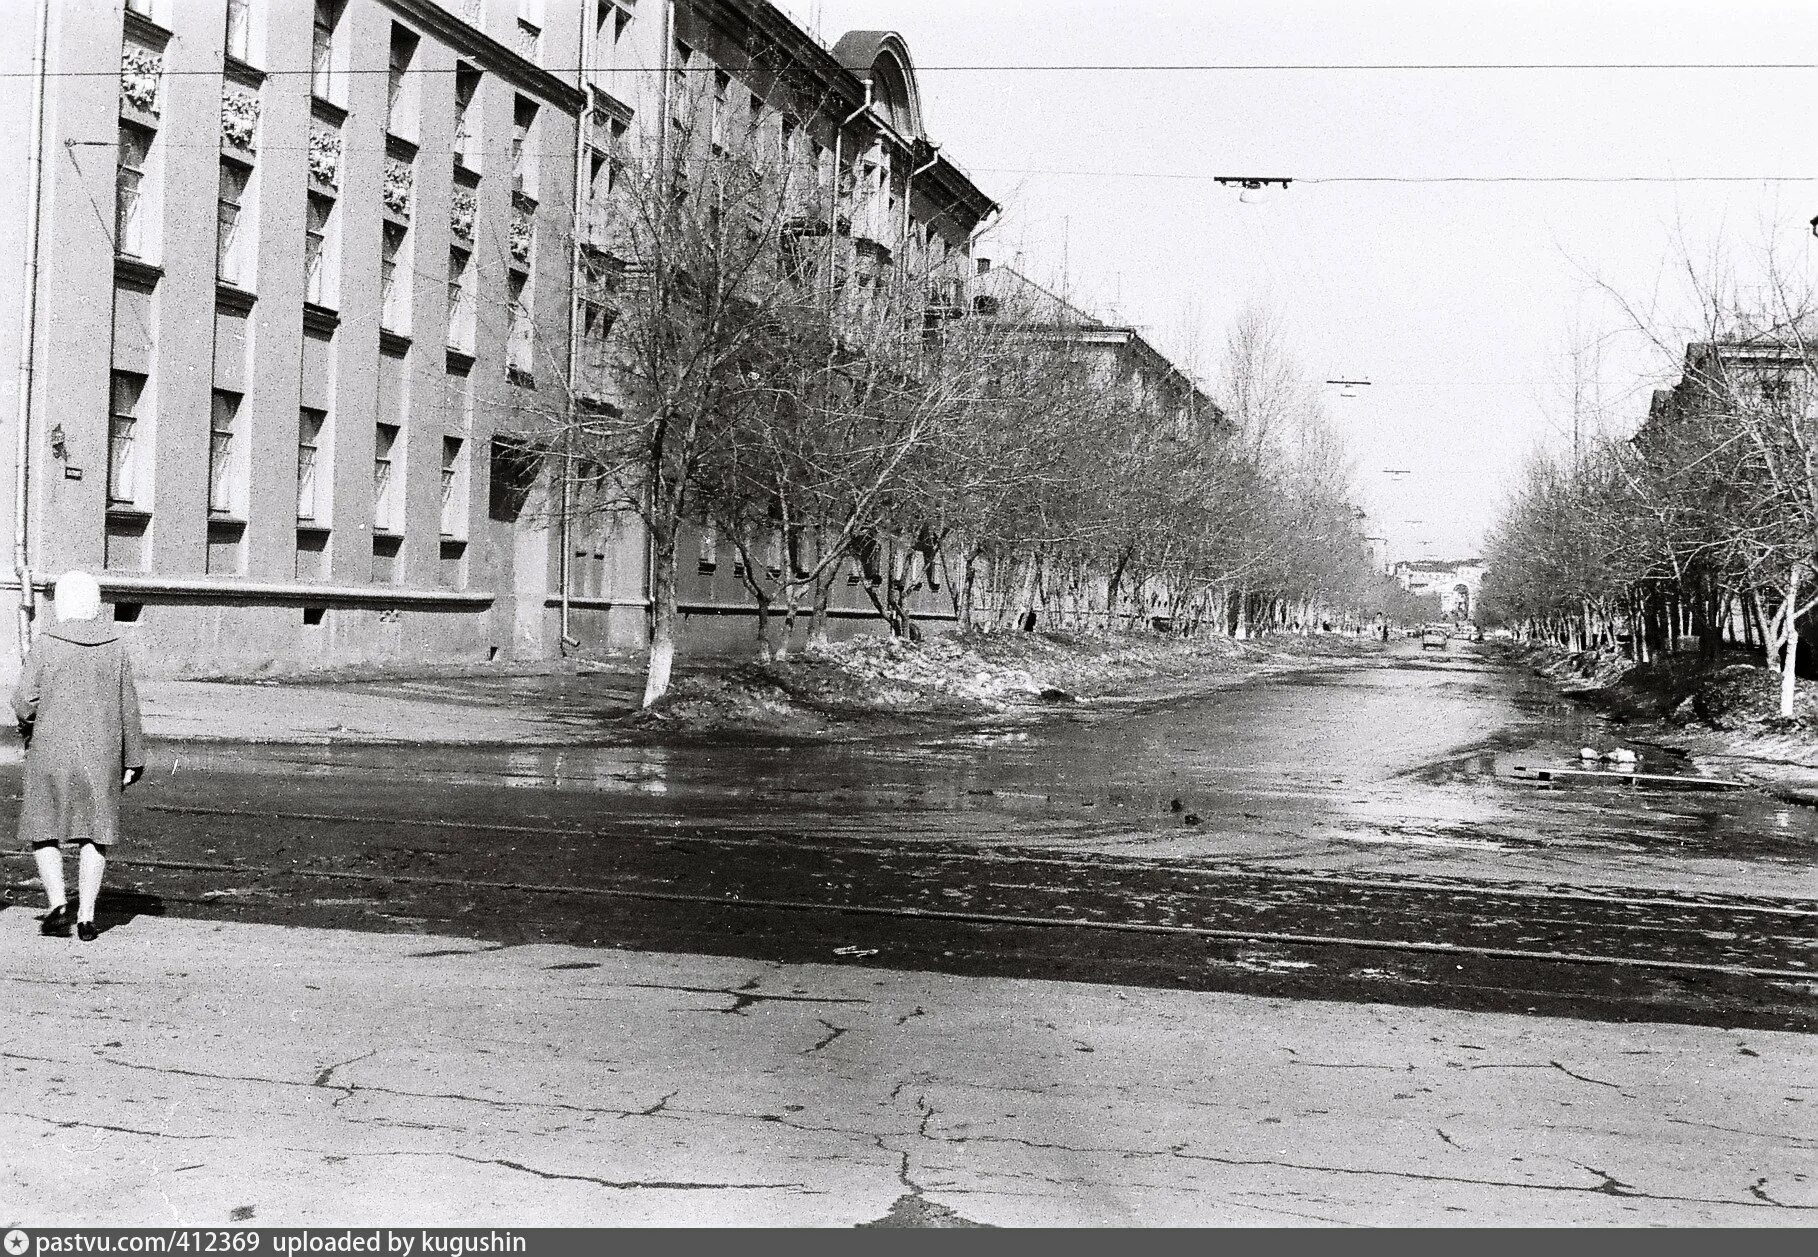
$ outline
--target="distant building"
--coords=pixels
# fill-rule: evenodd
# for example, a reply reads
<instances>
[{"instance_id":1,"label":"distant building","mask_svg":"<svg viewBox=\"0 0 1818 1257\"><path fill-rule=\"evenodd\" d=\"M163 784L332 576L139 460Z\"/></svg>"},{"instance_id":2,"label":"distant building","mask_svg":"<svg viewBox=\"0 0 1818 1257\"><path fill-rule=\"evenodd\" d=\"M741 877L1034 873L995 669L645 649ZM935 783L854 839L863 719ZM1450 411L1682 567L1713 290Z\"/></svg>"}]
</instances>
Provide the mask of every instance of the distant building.
<instances>
[{"instance_id":1,"label":"distant building","mask_svg":"<svg viewBox=\"0 0 1818 1257\"><path fill-rule=\"evenodd\" d=\"M1653 391L1648 416L1633 441L1645 451L1650 442L1669 439L1674 424L1696 416L1732 412L1748 406L1800 405L1810 410L1815 400L1811 374L1813 341L1806 336L1794 336L1785 329L1687 344L1680 379L1672 387Z\"/></svg>"},{"instance_id":2,"label":"distant building","mask_svg":"<svg viewBox=\"0 0 1818 1257\"><path fill-rule=\"evenodd\" d=\"M1474 615L1486 568L1481 560L1473 558L1453 561L1403 560L1394 565L1393 574L1402 588L1413 595L1436 595L1440 601L1440 612L1443 617L1462 620L1471 619Z\"/></svg>"},{"instance_id":3,"label":"distant building","mask_svg":"<svg viewBox=\"0 0 1818 1257\"><path fill-rule=\"evenodd\" d=\"M1183 433L1199 424L1221 424L1225 416L1195 381L1164 355L1135 326L1108 324L1015 269L980 259L971 292L975 316L1013 319L1032 336L1071 345L1089 360L1102 386L1126 390L1133 406L1152 407L1165 423Z\"/></svg>"}]
</instances>

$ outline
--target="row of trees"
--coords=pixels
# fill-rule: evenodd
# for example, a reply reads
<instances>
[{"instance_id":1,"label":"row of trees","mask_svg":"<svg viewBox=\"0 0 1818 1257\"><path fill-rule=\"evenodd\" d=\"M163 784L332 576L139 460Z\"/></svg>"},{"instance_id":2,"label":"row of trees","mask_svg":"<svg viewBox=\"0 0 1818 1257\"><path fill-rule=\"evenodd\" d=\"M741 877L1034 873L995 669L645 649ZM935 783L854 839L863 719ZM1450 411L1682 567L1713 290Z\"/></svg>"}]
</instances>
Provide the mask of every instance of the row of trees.
<instances>
[{"instance_id":1,"label":"row of trees","mask_svg":"<svg viewBox=\"0 0 1818 1257\"><path fill-rule=\"evenodd\" d=\"M758 650L781 650L803 615L821 636L835 584L857 563L879 613L897 635L916 636L913 597L941 574L965 625L1024 622L1168 625L1246 634L1264 624L1315 622L1368 585L1368 562L1346 494L1347 465L1318 412L1316 393L1294 368L1279 324L1258 307L1240 319L1225 349L1218 410L1194 388L1129 388L1113 361L1049 309L1007 293L983 310L970 300L967 251L881 220L901 212L882 193L796 151L789 116L752 116L737 135L701 109L684 110L653 151L617 153L610 215L577 242L584 287L609 299L614 314L597 378L541 419L544 442L567 469L564 511L640 515L651 542L652 632L645 703L665 693L675 648L678 543L686 523L710 525L740 553L742 578L757 610Z\"/></svg>"},{"instance_id":2,"label":"row of trees","mask_svg":"<svg viewBox=\"0 0 1818 1257\"><path fill-rule=\"evenodd\" d=\"M1577 648L1619 644L1639 661L1675 647L1679 637L1696 636L1706 654L1715 654L1726 640L1758 648L1781 673L1781 715L1792 715L1800 619L1818 603L1818 388L1813 293L1767 259L1767 283L1745 289L1711 280L1713 269L1685 268L1701 311L1700 325L1654 340L1684 362L1679 385L1656 393L1646 422L1626 440L1596 435L1567 458L1537 456L1490 541L1483 607L1521 632Z\"/></svg>"}]
</instances>

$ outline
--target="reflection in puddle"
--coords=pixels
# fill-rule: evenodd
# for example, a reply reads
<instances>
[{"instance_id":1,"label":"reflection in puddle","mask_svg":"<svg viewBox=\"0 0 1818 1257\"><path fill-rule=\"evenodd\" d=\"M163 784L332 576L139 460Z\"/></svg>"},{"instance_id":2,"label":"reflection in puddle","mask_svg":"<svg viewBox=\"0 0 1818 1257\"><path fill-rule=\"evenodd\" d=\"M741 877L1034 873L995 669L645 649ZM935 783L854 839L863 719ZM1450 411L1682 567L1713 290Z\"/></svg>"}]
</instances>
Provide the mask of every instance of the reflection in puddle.
<instances>
[{"instance_id":1,"label":"reflection in puddle","mask_svg":"<svg viewBox=\"0 0 1818 1257\"><path fill-rule=\"evenodd\" d=\"M1807 896L1818 843L1818 813L1788 808L1752 792L1675 794L1606 785L1548 791L1512 778L1515 764L1576 764L1577 747L1615 744L1602 720L1549 695L1540 681L1516 670L1428 660L1421 665L1354 668L1269 681L1123 712L1072 713L1032 728L834 745L521 748L445 747L174 747L186 766L269 779L292 774L342 782L351 808L378 807L362 783L383 782L438 813L515 822L521 806L489 802L501 787L544 789L536 809L576 826L653 825L783 833L800 840L1132 850L1159 858L1236 861L1303 860L1310 866L1356 868L1362 860L1464 861L1475 874L1520 866L1527 876L1549 876L1541 861L1604 861L1613 876L1645 878L1674 886L1690 861L1750 861ZM1683 772L1676 757L1642 747L1648 771Z\"/></svg>"}]
</instances>

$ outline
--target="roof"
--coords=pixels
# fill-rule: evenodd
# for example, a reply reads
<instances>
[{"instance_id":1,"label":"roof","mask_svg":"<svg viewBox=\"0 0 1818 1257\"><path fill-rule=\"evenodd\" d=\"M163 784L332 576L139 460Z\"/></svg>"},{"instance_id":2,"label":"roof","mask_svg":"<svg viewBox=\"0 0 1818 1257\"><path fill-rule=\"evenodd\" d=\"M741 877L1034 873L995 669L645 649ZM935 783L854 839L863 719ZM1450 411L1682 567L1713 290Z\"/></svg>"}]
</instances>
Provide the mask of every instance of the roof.
<instances>
[{"instance_id":1,"label":"roof","mask_svg":"<svg viewBox=\"0 0 1818 1257\"><path fill-rule=\"evenodd\" d=\"M994 267L975 280L975 291L987 292L1003 301L1021 328L1087 342L1125 346L1151 370L1172 381L1191 396L1191 404L1196 411L1212 415L1221 422L1225 414L1205 393L1195 381L1152 345L1135 325L1110 325L1012 267Z\"/></svg>"}]
</instances>

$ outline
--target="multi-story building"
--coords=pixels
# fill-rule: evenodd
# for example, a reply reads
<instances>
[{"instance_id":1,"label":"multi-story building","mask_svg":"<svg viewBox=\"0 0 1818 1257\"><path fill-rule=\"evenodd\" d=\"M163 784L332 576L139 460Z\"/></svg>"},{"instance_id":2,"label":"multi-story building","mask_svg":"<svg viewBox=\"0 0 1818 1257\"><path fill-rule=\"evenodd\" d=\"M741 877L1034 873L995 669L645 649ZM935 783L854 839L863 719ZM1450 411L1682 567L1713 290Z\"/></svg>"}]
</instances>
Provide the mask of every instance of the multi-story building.
<instances>
[{"instance_id":1,"label":"multi-story building","mask_svg":"<svg viewBox=\"0 0 1818 1257\"><path fill-rule=\"evenodd\" d=\"M1812 338L1818 329L1795 330L1786 327L1687 344L1681 378L1670 388L1653 391L1648 417L1634 439L1644 450L1651 441L1669 439L1674 425L1694 416L1742 412L1751 408L1808 407L1812 406Z\"/></svg>"},{"instance_id":2,"label":"multi-story building","mask_svg":"<svg viewBox=\"0 0 1818 1257\"><path fill-rule=\"evenodd\" d=\"M971 233L995 207L924 134L913 62L898 36L860 31L826 48L760 0L42 0L45 30L0 46L0 165L29 175L0 185L0 274L36 277L33 298L0 322L0 443L16 473L0 484L0 525L14 544L7 603L30 606L59 571L90 568L146 666L162 672L359 661L551 656L563 647L636 648L647 638L647 543L635 515L574 517L548 422L580 405L614 405L604 346L613 324L607 230L624 146L657 142L686 108L761 113L825 171L828 233L850 266L887 267L911 250L969 269ZM703 528L681 590L684 648L746 642L750 605L723 550ZM851 622L876 618L856 570L834 613ZM938 590L923 591L922 615L952 616ZM17 666L18 636L8 632L4 656Z\"/></svg>"},{"instance_id":3,"label":"multi-story building","mask_svg":"<svg viewBox=\"0 0 1818 1257\"><path fill-rule=\"evenodd\" d=\"M675 0L670 4L601 4L589 85L605 124L595 131L581 213L581 233L590 250L611 253L616 194L611 180L613 147L629 142L648 158L661 145L724 148L755 142L755 151L779 154L802 176L792 182L788 229L796 247L822 252L831 270L861 286L909 277L930 283L929 305L952 313L964 310L974 234L998 208L926 134L913 58L900 36L886 31L853 31L826 47L764 0ZM641 522L630 514L575 520L561 620L576 641L619 644L643 629L647 586L624 579L630 563L646 554ZM681 650L748 649L752 639L754 606L744 584L741 555L709 522L685 523L678 544L677 605ZM880 573L855 559L832 593L829 610L831 632L881 631L875 594ZM938 561L928 567L910 605L914 617L935 627L958 620L950 584ZM615 405L608 356L587 349L579 390L588 404ZM758 545L780 571L780 537Z\"/></svg>"},{"instance_id":4,"label":"multi-story building","mask_svg":"<svg viewBox=\"0 0 1818 1257\"><path fill-rule=\"evenodd\" d=\"M33 39L6 42L5 169L27 171L33 84L43 85L34 305L5 328L4 449L25 449L23 477L8 478L6 512L34 581L77 566L100 572L115 615L155 667L194 669L268 661L505 652L537 640L548 567L516 490L532 460L514 430L515 412L560 404L562 364L519 360L518 344L564 342L569 311L569 175L583 93L544 67L576 64L580 0L442 7L419 0L129 0L62 0L47 5L43 77L32 75ZM11 179L0 192L6 224L29 221L31 180ZM20 405L20 336L31 337L29 409ZM23 232L6 236L5 274L23 273Z\"/></svg>"},{"instance_id":5,"label":"multi-story building","mask_svg":"<svg viewBox=\"0 0 1818 1257\"><path fill-rule=\"evenodd\" d=\"M1202 424L1220 425L1225 417L1194 379L1158 350L1136 326L1108 323L1010 266L997 266L980 258L971 296L976 317L1014 321L1030 337L1067 346L1090 369L1099 388L1124 390L1133 409L1153 412L1164 427L1183 433Z\"/></svg>"},{"instance_id":6,"label":"multi-story building","mask_svg":"<svg viewBox=\"0 0 1818 1257\"><path fill-rule=\"evenodd\" d=\"M1464 620L1472 617L1487 569L1481 560L1472 558L1460 560L1402 560L1393 565L1393 573L1400 587L1416 596L1433 595L1439 599L1442 617Z\"/></svg>"},{"instance_id":7,"label":"multi-story building","mask_svg":"<svg viewBox=\"0 0 1818 1257\"><path fill-rule=\"evenodd\" d=\"M1149 417L1156 438L1167 441L1197 441L1220 432L1227 417L1191 375L1158 350L1136 326L1106 322L1012 266L997 266L980 258L971 294L973 316L1007 323L1017 334L1048 346L1083 370L1100 397L1128 408L1128 414ZM1115 592L1108 572L1082 573L1074 583L1080 605L1066 608L1070 616L1116 621L1144 615L1171 602L1166 580L1150 575L1139 586L1120 578ZM983 599L988 606L1014 608L1021 586L1020 555L985 568Z\"/></svg>"}]
</instances>

